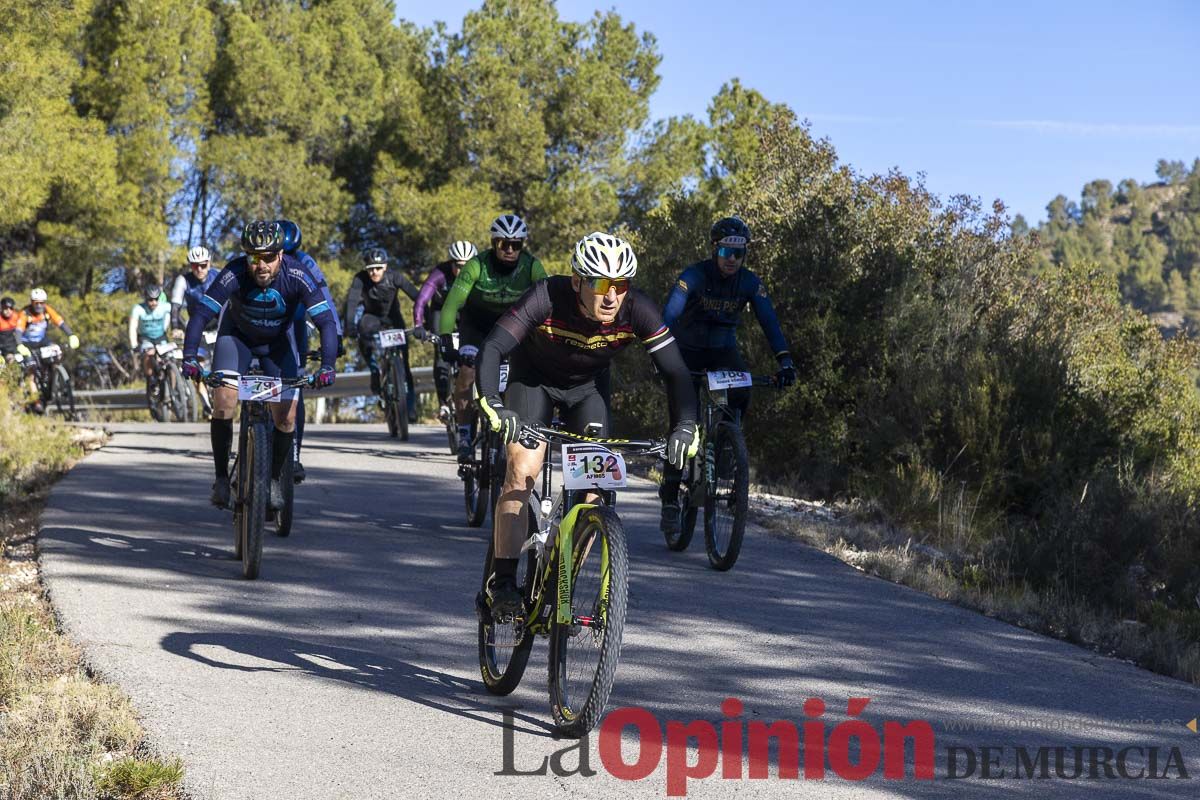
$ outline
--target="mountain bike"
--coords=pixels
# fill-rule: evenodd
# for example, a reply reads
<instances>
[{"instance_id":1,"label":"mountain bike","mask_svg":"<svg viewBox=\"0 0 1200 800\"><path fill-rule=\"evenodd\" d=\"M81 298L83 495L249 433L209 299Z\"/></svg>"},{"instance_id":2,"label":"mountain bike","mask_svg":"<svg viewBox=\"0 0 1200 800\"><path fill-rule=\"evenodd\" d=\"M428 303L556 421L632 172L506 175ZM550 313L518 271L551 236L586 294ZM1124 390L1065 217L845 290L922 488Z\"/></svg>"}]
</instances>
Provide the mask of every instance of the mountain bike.
<instances>
[{"instance_id":1,"label":"mountain bike","mask_svg":"<svg viewBox=\"0 0 1200 800\"><path fill-rule=\"evenodd\" d=\"M523 596L523 611L509 618L493 618L486 601L486 584L493 571L493 546L490 536L481 589L476 598L479 660L483 681L491 694L509 695L521 681L535 636L549 636L549 699L555 726L563 735L581 737L599 721L615 680L627 607L628 587L628 552L623 525L615 510L615 490L625 486L627 470L619 449L660 456L665 450L665 441L606 439L577 435L539 425L523 425L521 435L524 446L553 442L561 444L562 485L552 502L553 455L548 447L542 470L541 490L531 493L528 508L528 537L522 548L517 577ZM600 496L596 502L586 501L589 494Z\"/></svg>"},{"instance_id":2,"label":"mountain bike","mask_svg":"<svg viewBox=\"0 0 1200 800\"><path fill-rule=\"evenodd\" d=\"M402 350L412 329L382 329L374 336L379 355L378 359L381 367L381 398L384 404L385 416L390 436L407 442L409 438L408 386Z\"/></svg>"},{"instance_id":3,"label":"mountain bike","mask_svg":"<svg viewBox=\"0 0 1200 800\"><path fill-rule=\"evenodd\" d=\"M494 509L500 495L506 470L506 452L504 443L499 435L491 430L488 418L481 409L477 409L471 428L471 452L469 460L459 464L459 476L463 480L464 498L467 516L467 522L470 527L480 527L486 518L489 508ZM506 390L508 378L508 363L501 363L499 390L502 394Z\"/></svg>"},{"instance_id":4,"label":"mountain bike","mask_svg":"<svg viewBox=\"0 0 1200 800\"><path fill-rule=\"evenodd\" d=\"M179 422L191 420L192 394L180 368L184 351L169 339L154 344L153 370L146 383L146 398L152 417L158 422L167 422L169 415Z\"/></svg>"},{"instance_id":5,"label":"mountain bike","mask_svg":"<svg viewBox=\"0 0 1200 800\"><path fill-rule=\"evenodd\" d=\"M238 378L240 408L237 452L233 455L233 466L229 471L233 509L235 558L242 560L243 577L255 579L260 573L265 522L273 518L276 535L287 536L291 531L294 497L293 466L293 449L289 448L280 481L284 496L284 507L272 514L269 509L272 451L272 441L275 425L267 404L290 401L294 390L314 385L313 375L287 379L263 375L255 359L247 371ZM212 389L222 386L221 373L211 372L204 377L205 383Z\"/></svg>"},{"instance_id":6,"label":"mountain bike","mask_svg":"<svg viewBox=\"0 0 1200 800\"><path fill-rule=\"evenodd\" d=\"M57 344L42 344L44 345L31 347L32 357L25 366L33 375L38 394L44 409L49 410L52 406L68 420L77 419L72 379L64 365L62 348Z\"/></svg>"},{"instance_id":7,"label":"mountain bike","mask_svg":"<svg viewBox=\"0 0 1200 800\"><path fill-rule=\"evenodd\" d=\"M739 556L744 534L748 507L749 472L748 453L738 414L728 405L728 390L754 386L777 386L775 378L736 371L692 372L693 377L701 379L700 418L700 442L698 454L683 471L679 489L680 520L677 535L664 534L669 550L680 551L686 549L691 541L699 510L703 507L706 550L711 567L721 571L730 570Z\"/></svg>"}]
</instances>

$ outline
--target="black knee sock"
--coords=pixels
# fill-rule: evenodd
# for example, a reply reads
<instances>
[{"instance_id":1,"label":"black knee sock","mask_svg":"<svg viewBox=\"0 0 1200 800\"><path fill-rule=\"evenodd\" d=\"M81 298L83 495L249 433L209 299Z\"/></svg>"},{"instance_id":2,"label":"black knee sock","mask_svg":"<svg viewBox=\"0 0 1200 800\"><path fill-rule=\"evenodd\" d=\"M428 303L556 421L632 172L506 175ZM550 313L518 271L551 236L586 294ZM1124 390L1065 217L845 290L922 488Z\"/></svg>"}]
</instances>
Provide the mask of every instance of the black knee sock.
<instances>
[{"instance_id":1,"label":"black knee sock","mask_svg":"<svg viewBox=\"0 0 1200 800\"><path fill-rule=\"evenodd\" d=\"M514 559L494 558L493 563L494 573L499 577L515 577L516 570L519 559Z\"/></svg>"},{"instance_id":2,"label":"black knee sock","mask_svg":"<svg viewBox=\"0 0 1200 800\"><path fill-rule=\"evenodd\" d=\"M210 435L214 461L215 474L218 479L228 479L228 465L233 436L233 420L212 418L210 422Z\"/></svg>"},{"instance_id":3,"label":"black knee sock","mask_svg":"<svg viewBox=\"0 0 1200 800\"><path fill-rule=\"evenodd\" d=\"M285 433L275 428L272 439L272 457L271 474L272 480L279 480L283 467L290 453L293 443L293 433Z\"/></svg>"}]
</instances>

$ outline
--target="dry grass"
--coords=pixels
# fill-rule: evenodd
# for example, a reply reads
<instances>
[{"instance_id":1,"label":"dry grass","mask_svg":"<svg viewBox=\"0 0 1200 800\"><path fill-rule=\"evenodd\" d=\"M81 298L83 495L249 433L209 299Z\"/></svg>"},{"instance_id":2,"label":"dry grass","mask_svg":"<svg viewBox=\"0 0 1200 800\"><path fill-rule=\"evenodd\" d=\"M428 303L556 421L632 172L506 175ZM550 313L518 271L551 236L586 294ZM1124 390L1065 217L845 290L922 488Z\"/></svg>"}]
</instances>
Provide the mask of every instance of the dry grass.
<instances>
[{"instance_id":1,"label":"dry grass","mask_svg":"<svg viewBox=\"0 0 1200 800\"><path fill-rule=\"evenodd\" d=\"M770 529L787 532L865 572L1026 628L1069 641L1108 655L1126 659L1155 672L1200 685L1200 614L1164 613L1150 624L1122 618L1061 591L1035 591L1021 582L997 575L995 571L967 559L957 552L939 550L919 543L912 535L893 526L870 521L848 506L835 511L815 504L803 504L774 495L752 494L751 511L757 522ZM961 525L963 510L961 505L953 514ZM961 535L964 541L970 536L965 531Z\"/></svg>"},{"instance_id":2,"label":"dry grass","mask_svg":"<svg viewBox=\"0 0 1200 800\"><path fill-rule=\"evenodd\" d=\"M98 798L104 800L164 800L181 797L182 765L176 760L157 760L148 751L141 726L127 698L114 686L96 681L85 671L77 647L59 632L39 579L35 549L37 521L53 479L80 450L80 445L61 448L62 460L30 460L22 465L20 481L9 480L7 494L0 494L0 763L0 797L15 800L36 800L54 798ZM0 411L0 431L6 424L25 423L25 419L4 418ZM49 433L70 442L69 429ZM74 439L78 442L97 438L81 431ZM10 428L0 438L19 435Z\"/></svg>"}]
</instances>

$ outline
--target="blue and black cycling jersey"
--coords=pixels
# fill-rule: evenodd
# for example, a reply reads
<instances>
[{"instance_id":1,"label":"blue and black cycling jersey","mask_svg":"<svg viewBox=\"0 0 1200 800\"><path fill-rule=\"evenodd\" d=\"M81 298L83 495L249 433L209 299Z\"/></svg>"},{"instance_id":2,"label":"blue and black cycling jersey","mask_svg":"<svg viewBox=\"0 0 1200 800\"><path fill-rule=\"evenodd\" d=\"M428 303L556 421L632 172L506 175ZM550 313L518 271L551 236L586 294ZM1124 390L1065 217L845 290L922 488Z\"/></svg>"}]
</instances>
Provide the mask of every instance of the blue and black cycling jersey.
<instances>
[{"instance_id":1,"label":"blue and black cycling jersey","mask_svg":"<svg viewBox=\"0 0 1200 800\"><path fill-rule=\"evenodd\" d=\"M765 286L756 274L743 267L729 277L722 275L713 259L707 259L686 268L669 294L663 316L680 346L684 350L735 349L737 328L743 311L748 304L752 307L776 358L781 359L789 355L787 344Z\"/></svg>"},{"instance_id":2,"label":"blue and black cycling jersey","mask_svg":"<svg viewBox=\"0 0 1200 800\"><path fill-rule=\"evenodd\" d=\"M295 251L292 255L299 260L312 274L317 281L318 287L332 310L338 335L342 336L343 328L342 323L326 279L317 262L307 253L303 251ZM298 308L296 317L297 329L298 334L308 310L302 308Z\"/></svg>"},{"instance_id":3,"label":"blue and black cycling jersey","mask_svg":"<svg viewBox=\"0 0 1200 800\"><path fill-rule=\"evenodd\" d=\"M244 255L229 262L205 293L188 323L184 347L184 358L195 358L203 330L212 318L223 312L231 329L250 346L269 344L289 335L298 311L308 312L320 331L322 367L333 368L337 353L338 336L334 311L320 290L317 280L298 258L283 254L279 272L267 287L258 287Z\"/></svg>"}]
</instances>

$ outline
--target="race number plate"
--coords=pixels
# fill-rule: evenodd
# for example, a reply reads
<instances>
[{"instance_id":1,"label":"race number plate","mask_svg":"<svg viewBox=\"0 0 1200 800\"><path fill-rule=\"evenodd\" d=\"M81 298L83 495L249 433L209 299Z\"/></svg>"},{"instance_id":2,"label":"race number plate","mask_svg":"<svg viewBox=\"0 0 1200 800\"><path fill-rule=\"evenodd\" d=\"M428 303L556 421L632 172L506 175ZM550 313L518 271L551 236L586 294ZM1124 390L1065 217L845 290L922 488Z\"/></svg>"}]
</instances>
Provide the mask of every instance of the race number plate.
<instances>
[{"instance_id":1,"label":"race number plate","mask_svg":"<svg viewBox=\"0 0 1200 800\"><path fill-rule=\"evenodd\" d=\"M708 386L710 390L716 390L747 387L754 385L751 373L738 371L709 371L707 375L708 379Z\"/></svg>"},{"instance_id":2,"label":"race number plate","mask_svg":"<svg viewBox=\"0 0 1200 800\"><path fill-rule=\"evenodd\" d=\"M500 367L499 388L499 392L504 392L507 386L509 373L509 365L506 363L501 363Z\"/></svg>"},{"instance_id":3,"label":"race number plate","mask_svg":"<svg viewBox=\"0 0 1200 800\"><path fill-rule=\"evenodd\" d=\"M42 359L52 359L60 356L62 352L60 346L54 344L40 347L39 352Z\"/></svg>"},{"instance_id":4,"label":"race number plate","mask_svg":"<svg viewBox=\"0 0 1200 800\"><path fill-rule=\"evenodd\" d=\"M562 444L562 459L565 489L618 489L626 486L626 466L622 455L599 445L581 444Z\"/></svg>"},{"instance_id":5,"label":"race number plate","mask_svg":"<svg viewBox=\"0 0 1200 800\"><path fill-rule=\"evenodd\" d=\"M238 399L244 401L281 402L285 395L291 396L293 389L285 392L282 379L274 377L256 375L254 376L239 376L238 391Z\"/></svg>"},{"instance_id":6,"label":"race number plate","mask_svg":"<svg viewBox=\"0 0 1200 800\"><path fill-rule=\"evenodd\" d=\"M155 344L155 348L159 355L165 355L176 349L176 345L170 341L163 341Z\"/></svg>"},{"instance_id":7,"label":"race number plate","mask_svg":"<svg viewBox=\"0 0 1200 800\"><path fill-rule=\"evenodd\" d=\"M403 346L406 342L406 337L404 329L388 329L379 331L380 346L384 348L389 348Z\"/></svg>"},{"instance_id":8,"label":"race number plate","mask_svg":"<svg viewBox=\"0 0 1200 800\"><path fill-rule=\"evenodd\" d=\"M217 331L212 330L202 332L202 338L205 344L211 346L216 342L217 336Z\"/></svg>"}]
</instances>

